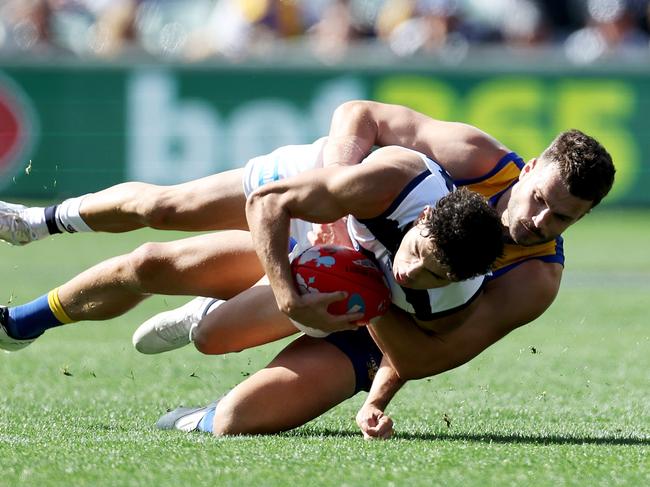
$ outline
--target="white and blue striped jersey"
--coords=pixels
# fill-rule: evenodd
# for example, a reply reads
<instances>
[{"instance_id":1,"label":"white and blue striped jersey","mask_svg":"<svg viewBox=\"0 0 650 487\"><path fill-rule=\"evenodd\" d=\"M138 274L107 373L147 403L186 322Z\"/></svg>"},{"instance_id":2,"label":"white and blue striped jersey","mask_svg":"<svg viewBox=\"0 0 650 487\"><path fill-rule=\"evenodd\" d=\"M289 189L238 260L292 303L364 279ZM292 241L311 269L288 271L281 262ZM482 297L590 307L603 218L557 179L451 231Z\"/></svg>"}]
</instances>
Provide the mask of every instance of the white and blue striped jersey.
<instances>
[{"instance_id":1,"label":"white and blue striped jersey","mask_svg":"<svg viewBox=\"0 0 650 487\"><path fill-rule=\"evenodd\" d=\"M403 237L426 206L434 206L439 199L455 189L451 178L443 168L423 154L413 151L423 160L423 171L407 185L384 213L371 219L357 219L352 216L348 218L348 232L357 250L364 249L374 255L390 284L393 304L414 315L420 320L427 321L454 312L470 303L480 290L484 279L483 275L464 281L451 283L443 287L426 290L416 290L400 286L394 279L392 269L393 259Z\"/></svg>"},{"instance_id":2,"label":"white and blue striped jersey","mask_svg":"<svg viewBox=\"0 0 650 487\"><path fill-rule=\"evenodd\" d=\"M384 272L391 288L393 304L424 321L430 320L457 311L470 303L478 294L484 280L483 276L464 281L452 283L443 287L427 290L416 290L403 287L396 283L392 271L392 262L403 236L427 205L434 206L439 199L454 189L452 179L439 165L422 154L414 151L423 161L422 172L407 185L383 214L371 219L359 220L353 217L348 217L348 233L357 250L362 249L373 254ZM307 170L322 167L322 150L326 139L320 139L313 144L281 147L267 155L251 159L245 167L243 185L247 196L257 188L269 182L287 178ZM297 243L291 256L297 255L312 245L307 236L313 224L293 218L290 228L290 235Z\"/></svg>"}]
</instances>

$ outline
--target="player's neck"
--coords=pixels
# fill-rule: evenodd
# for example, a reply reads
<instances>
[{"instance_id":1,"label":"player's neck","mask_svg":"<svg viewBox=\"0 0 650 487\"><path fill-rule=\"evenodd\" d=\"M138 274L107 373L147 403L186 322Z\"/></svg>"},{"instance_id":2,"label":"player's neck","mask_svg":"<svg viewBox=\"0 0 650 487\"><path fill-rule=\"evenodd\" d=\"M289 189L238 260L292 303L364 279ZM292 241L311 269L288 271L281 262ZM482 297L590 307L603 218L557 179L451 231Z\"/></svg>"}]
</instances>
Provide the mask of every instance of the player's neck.
<instances>
[{"instance_id":1,"label":"player's neck","mask_svg":"<svg viewBox=\"0 0 650 487\"><path fill-rule=\"evenodd\" d=\"M514 185L511 185L508 189L498 196L498 199L495 201L493 200L494 207L499 215L503 215L507 210L508 203L511 197L512 192Z\"/></svg>"},{"instance_id":2,"label":"player's neck","mask_svg":"<svg viewBox=\"0 0 650 487\"><path fill-rule=\"evenodd\" d=\"M509 220L508 209L508 203L510 199L513 187L512 186L502 194L500 196L496 201L494 207L498 214L501 222L504 229L504 235L507 235L509 238L508 224Z\"/></svg>"}]
</instances>

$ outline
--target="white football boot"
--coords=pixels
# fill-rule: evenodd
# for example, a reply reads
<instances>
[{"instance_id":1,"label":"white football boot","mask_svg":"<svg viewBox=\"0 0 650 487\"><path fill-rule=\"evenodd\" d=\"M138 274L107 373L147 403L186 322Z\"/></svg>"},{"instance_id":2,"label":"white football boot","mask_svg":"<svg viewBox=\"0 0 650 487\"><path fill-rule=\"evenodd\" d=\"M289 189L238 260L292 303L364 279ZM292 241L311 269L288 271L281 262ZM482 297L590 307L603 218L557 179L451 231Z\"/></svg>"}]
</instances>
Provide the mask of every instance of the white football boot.
<instances>
[{"instance_id":1,"label":"white football boot","mask_svg":"<svg viewBox=\"0 0 650 487\"><path fill-rule=\"evenodd\" d=\"M7 307L3 306L0 306L0 349L12 352L22 349L34 342L36 338L28 339L17 339L10 336L6 329L5 324L7 317Z\"/></svg>"},{"instance_id":2,"label":"white football boot","mask_svg":"<svg viewBox=\"0 0 650 487\"><path fill-rule=\"evenodd\" d=\"M158 314L143 323L133 334L132 341L135 348L143 354L156 354L180 348L192 342L192 333L211 305L219 299L212 298L197 297L181 307Z\"/></svg>"},{"instance_id":3,"label":"white football boot","mask_svg":"<svg viewBox=\"0 0 650 487\"><path fill-rule=\"evenodd\" d=\"M27 209L25 205L7 203L0 200L0 239L12 245L24 245L37 239L32 230L29 224L22 216L22 211Z\"/></svg>"},{"instance_id":4,"label":"white football boot","mask_svg":"<svg viewBox=\"0 0 650 487\"><path fill-rule=\"evenodd\" d=\"M207 413L216 408L218 400L204 407L180 407L170 411L160 417L156 423L156 428L164 430L171 430L175 429L186 432L196 431L200 422Z\"/></svg>"}]
</instances>

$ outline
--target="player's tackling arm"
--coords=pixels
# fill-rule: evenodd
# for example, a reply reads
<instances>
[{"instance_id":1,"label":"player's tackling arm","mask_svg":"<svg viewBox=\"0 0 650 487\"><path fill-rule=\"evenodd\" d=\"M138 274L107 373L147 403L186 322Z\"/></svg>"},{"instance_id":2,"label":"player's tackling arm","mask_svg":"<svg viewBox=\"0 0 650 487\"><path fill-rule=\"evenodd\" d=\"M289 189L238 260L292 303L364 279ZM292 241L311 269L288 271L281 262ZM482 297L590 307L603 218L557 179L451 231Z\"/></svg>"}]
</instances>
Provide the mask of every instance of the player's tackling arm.
<instances>
[{"instance_id":1,"label":"player's tackling arm","mask_svg":"<svg viewBox=\"0 0 650 487\"><path fill-rule=\"evenodd\" d=\"M538 260L532 260L522 264L504 275L488 283L482 295L478 298L476 307L472 314L457 327L445 332L429 334L419 327L414 326L391 310L391 314L384 317L376 325L369 325L373 337L395 368L398 375L404 380L415 379L435 375L463 364L470 360L514 329L536 319L550 306L558 291L562 269L560 265L544 263Z\"/></svg>"},{"instance_id":2,"label":"player's tackling arm","mask_svg":"<svg viewBox=\"0 0 650 487\"><path fill-rule=\"evenodd\" d=\"M437 120L403 106L360 100L343 103L334 112L327 143L324 150L324 164L356 164L375 146L396 145L416 150L427 155L439 163L456 179L477 177L492 169L494 165L508 150L494 138L477 128L467 124Z\"/></svg>"},{"instance_id":3,"label":"player's tackling arm","mask_svg":"<svg viewBox=\"0 0 650 487\"><path fill-rule=\"evenodd\" d=\"M373 381L368 395L364 403L358 412L356 419L357 423L366 439L380 438L385 439L391 437L393 433L393 420L385 414L385 410L389 403L406 381L400 377L385 354L379 369ZM472 313L477 304L476 301L460 312L439 318L434 321L426 323L428 329L432 328L439 332L445 332L456 327ZM414 327L417 327L414 317L404 313L398 318ZM420 353L418 348L415 353Z\"/></svg>"},{"instance_id":4,"label":"player's tackling arm","mask_svg":"<svg viewBox=\"0 0 650 487\"><path fill-rule=\"evenodd\" d=\"M393 421L384 412L389 403L406 381L399 377L387 358L384 357L375 377L367 397L364 403L356 415L356 421L363 434L365 439L387 439L391 437L393 432Z\"/></svg>"}]
</instances>

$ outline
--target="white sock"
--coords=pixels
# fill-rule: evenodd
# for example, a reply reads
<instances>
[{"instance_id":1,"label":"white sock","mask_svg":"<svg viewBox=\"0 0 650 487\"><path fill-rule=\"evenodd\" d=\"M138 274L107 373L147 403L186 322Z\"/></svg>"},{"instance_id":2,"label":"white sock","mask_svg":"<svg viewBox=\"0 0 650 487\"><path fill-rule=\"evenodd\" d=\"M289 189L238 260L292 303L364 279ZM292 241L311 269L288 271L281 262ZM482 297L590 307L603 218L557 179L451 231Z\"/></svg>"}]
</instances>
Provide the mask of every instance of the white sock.
<instances>
[{"instance_id":1,"label":"white sock","mask_svg":"<svg viewBox=\"0 0 650 487\"><path fill-rule=\"evenodd\" d=\"M28 223L33 240L40 240L50 235L45 218L45 208L41 207L29 207L20 212L21 217Z\"/></svg>"},{"instance_id":2,"label":"white sock","mask_svg":"<svg viewBox=\"0 0 650 487\"><path fill-rule=\"evenodd\" d=\"M214 301L210 303L203 315L204 316L208 314L212 311L217 308L226 301L224 300L215 299Z\"/></svg>"},{"instance_id":3,"label":"white sock","mask_svg":"<svg viewBox=\"0 0 650 487\"><path fill-rule=\"evenodd\" d=\"M225 300L221 300L214 298L215 299L203 298L196 298L199 299L206 299L207 306L201 310L199 321L205 316L225 302ZM198 326L198 322L196 322L191 325L189 333L189 340L193 342L194 331Z\"/></svg>"},{"instance_id":4,"label":"white sock","mask_svg":"<svg viewBox=\"0 0 650 487\"><path fill-rule=\"evenodd\" d=\"M55 216L56 223L60 230L71 233L80 232L91 232L93 231L83 220L79 213L80 206L82 201L88 194L74 198L66 199L57 206Z\"/></svg>"}]
</instances>

